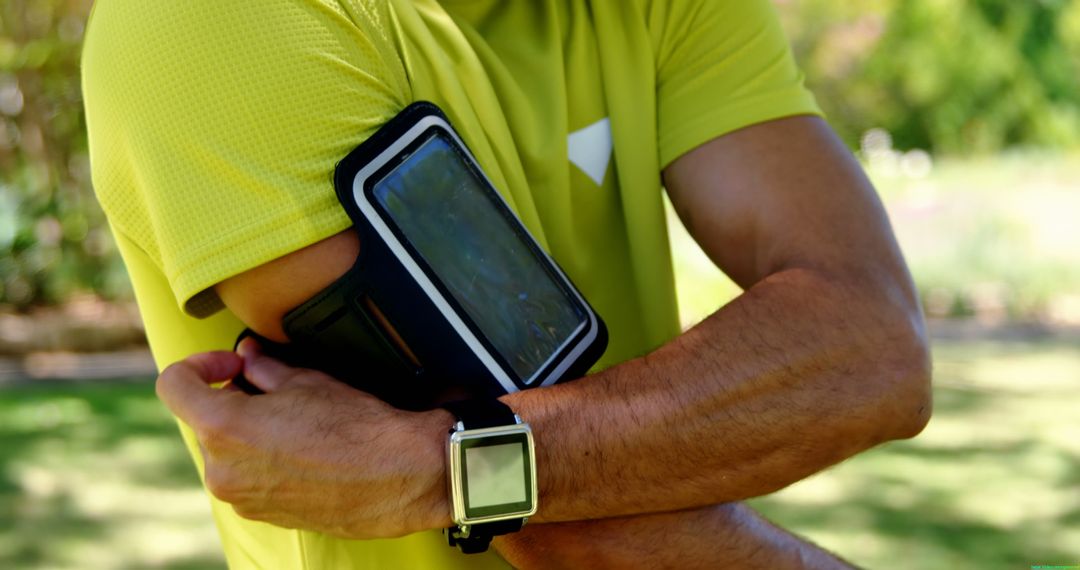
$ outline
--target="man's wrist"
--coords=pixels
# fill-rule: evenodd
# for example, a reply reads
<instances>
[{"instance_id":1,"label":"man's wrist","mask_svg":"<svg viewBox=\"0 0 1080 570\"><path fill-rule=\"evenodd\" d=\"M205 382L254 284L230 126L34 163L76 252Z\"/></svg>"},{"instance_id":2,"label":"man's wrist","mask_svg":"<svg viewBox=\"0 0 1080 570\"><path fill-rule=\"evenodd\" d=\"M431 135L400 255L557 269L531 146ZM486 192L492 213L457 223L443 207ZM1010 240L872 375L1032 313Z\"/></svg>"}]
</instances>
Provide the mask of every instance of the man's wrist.
<instances>
[{"instance_id":1,"label":"man's wrist","mask_svg":"<svg viewBox=\"0 0 1080 570\"><path fill-rule=\"evenodd\" d=\"M411 414L415 423L417 448L420 453L419 460L418 483L424 487L415 510L415 530L443 529L452 526L450 501L447 486L446 461L446 444L449 432L456 420L449 412L442 408L429 411Z\"/></svg>"}]
</instances>

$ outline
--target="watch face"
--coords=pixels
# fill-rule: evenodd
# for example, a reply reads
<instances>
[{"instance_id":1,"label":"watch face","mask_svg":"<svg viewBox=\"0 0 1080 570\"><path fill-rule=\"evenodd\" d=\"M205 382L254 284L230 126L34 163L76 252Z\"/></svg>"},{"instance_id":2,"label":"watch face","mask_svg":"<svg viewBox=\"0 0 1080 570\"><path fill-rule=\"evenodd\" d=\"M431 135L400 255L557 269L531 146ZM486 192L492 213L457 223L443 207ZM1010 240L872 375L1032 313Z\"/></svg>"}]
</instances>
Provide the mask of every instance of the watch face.
<instances>
[{"instance_id":1,"label":"watch face","mask_svg":"<svg viewBox=\"0 0 1080 570\"><path fill-rule=\"evenodd\" d=\"M455 520L460 523L473 523L494 518L508 518L528 516L535 511L535 488L531 434L526 426L509 426L504 428L458 432L451 437L451 471L455 509Z\"/></svg>"},{"instance_id":2,"label":"watch face","mask_svg":"<svg viewBox=\"0 0 1080 570\"><path fill-rule=\"evenodd\" d=\"M489 445L480 445L466 448L464 465L466 476L465 499L467 511L481 508L524 503L527 499L527 474L525 470L525 446L523 441Z\"/></svg>"}]
</instances>

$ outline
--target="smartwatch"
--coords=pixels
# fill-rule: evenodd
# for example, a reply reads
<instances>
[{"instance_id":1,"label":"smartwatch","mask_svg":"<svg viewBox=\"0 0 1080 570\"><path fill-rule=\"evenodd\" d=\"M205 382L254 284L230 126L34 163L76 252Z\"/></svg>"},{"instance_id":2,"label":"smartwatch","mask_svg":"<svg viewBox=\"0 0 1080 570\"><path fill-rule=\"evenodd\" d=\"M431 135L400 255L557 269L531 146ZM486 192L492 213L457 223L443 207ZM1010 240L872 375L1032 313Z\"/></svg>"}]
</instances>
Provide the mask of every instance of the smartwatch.
<instances>
[{"instance_id":1,"label":"smartwatch","mask_svg":"<svg viewBox=\"0 0 1080 570\"><path fill-rule=\"evenodd\" d=\"M457 417L457 422L449 433L447 452L448 485L454 526L445 530L449 545L469 554L486 551L493 537L518 531L537 510L537 486L535 450L531 429L508 406L495 399L476 399L447 403L442 406Z\"/></svg>"},{"instance_id":2,"label":"smartwatch","mask_svg":"<svg viewBox=\"0 0 1080 570\"><path fill-rule=\"evenodd\" d=\"M334 170L336 196L359 234L360 252L350 271L284 317L281 323L290 341L287 346L263 342L265 352L295 366L318 369L403 409L432 409L440 402L465 398L488 398L584 376L607 347L607 331L602 319L509 207L439 108L424 101L409 105L345 157Z\"/></svg>"}]
</instances>

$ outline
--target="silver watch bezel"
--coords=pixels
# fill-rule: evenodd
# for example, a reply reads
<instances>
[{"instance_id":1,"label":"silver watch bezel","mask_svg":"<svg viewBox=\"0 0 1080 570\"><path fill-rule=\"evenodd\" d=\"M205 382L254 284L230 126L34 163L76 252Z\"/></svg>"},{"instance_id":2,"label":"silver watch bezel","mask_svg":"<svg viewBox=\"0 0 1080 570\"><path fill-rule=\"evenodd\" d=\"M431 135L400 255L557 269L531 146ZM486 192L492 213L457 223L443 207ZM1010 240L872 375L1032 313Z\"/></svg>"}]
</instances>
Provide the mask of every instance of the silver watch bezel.
<instances>
[{"instance_id":1,"label":"silver watch bezel","mask_svg":"<svg viewBox=\"0 0 1080 570\"><path fill-rule=\"evenodd\" d=\"M529 425L518 420L518 424L476 429L464 429L462 422L457 422L448 439L447 456L452 516L453 522L460 527L464 537L468 535L468 526L473 525L515 519L523 519L523 523L537 511L538 493L535 446L531 429ZM529 486L531 505L527 510L475 517L467 517L464 488L465 483L462 479L462 444L467 441L520 434L524 434L530 469L530 481Z\"/></svg>"}]
</instances>

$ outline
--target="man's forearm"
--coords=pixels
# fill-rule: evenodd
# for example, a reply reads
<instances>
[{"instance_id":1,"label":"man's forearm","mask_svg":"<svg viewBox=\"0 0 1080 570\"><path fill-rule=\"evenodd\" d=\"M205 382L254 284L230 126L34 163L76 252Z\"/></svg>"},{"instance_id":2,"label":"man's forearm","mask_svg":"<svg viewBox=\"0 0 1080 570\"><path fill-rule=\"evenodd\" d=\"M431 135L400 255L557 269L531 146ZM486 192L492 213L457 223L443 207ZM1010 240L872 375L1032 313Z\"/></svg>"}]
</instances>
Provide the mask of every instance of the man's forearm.
<instances>
[{"instance_id":1,"label":"man's forearm","mask_svg":"<svg viewBox=\"0 0 1080 570\"><path fill-rule=\"evenodd\" d=\"M916 434L928 418L928 357L920 318L900 287L862 282L857 274L829 278L813 270L787 269L770 276L690 331L645 357L627 362L580 381L503 397L533 427L537 441L541 507L537 520L561 521L683 509L747 498L772 492L883 441Z\"/></svg>"},{"instance_id":2,"label":"man's forearm","mask_svg":"<svg viewBox=\"0 0 1080 570\"><path fill-rule=\"evenodd\" d=\"M533 427L537 443L541 509L533 522L570 521L696 508L771 492L882 441L917 434L929 415L928 355L914 287L874 190L846 149L819 118L791 117L748 127L710 141L681 156L663 171L666 189L691 234L715 262L747 291L695 328L652 353L575 382L504 396L505 401ZM396 412L363 393L325 386L318 394L290 379L323 376L315 372L267 366L261 378L249 369L262 359L245 356L245 374L269 396L217 394L194 385L225 379L190 366L158 379L163 399L200 433L200 443L230 441L208 460L226 497L266 520L331 530L353 538L389 536L450 525L442 449L452 417L444 410L415 413ZM354 261L359 247L354 233L346 233L231 279L216 289L236 315L269 314L271 323L312 293L295 286L300 269ZM281 467L278 458L313 454L341 469L326 478L341 485L345 497L384 496L383 521L373 528L345 502L330 510L320 501L259 500L263 488L306 483L305 473ZM336 441L326 435L325 418L332 418L343 432ZM306 408L286 405L292 399L312 400ZM279 438L260 437L267 427L276 427ZM259 426L261 430L245 435L236 426ZM396 485L408 492L395 495L380 492ZM416 452L380 454L377 449L402 449ZM373 414L385 421L357 420ZM338 237L349 246L337 251Z\"/></svg>"},{"instance_id":3,"label":"man's forearm","mask_svg":"<svg viewBox=\"0 0 1080 570\"><path fill-rule=\"evenodd\" d=\"M521 532L496 539L494 545L501 555L516 568L528 569L591 568L595 569L614 568L766 568L847 569L851 567L824 550L772 525L742 503L728 503L691 510L603 520L533 525L526 526Z\"/></svg>"}]
</instances>

